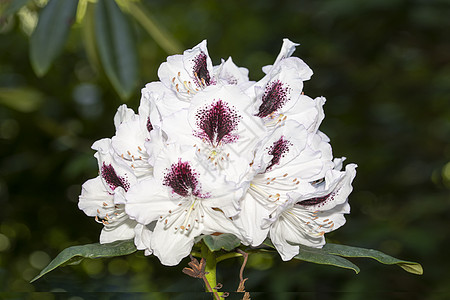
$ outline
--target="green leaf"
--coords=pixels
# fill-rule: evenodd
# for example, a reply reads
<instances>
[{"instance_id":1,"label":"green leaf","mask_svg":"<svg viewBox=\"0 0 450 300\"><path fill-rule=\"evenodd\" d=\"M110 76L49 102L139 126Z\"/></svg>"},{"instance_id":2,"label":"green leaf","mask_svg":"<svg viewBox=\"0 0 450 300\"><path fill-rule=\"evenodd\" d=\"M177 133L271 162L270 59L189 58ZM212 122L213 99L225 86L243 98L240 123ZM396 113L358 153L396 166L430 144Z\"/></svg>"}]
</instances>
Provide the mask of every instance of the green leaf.
<instances>
[{"instance_id":1,"label":"green leaf","mask_svg":"<svg viewBox=\"0 0 450 300\"><path fill-rule=\"evenodd\" d=\"M95 26L94 3L87 2L85 10L85 15L82 21L82 37L88 59L91 65L95 68L99 70L101 65L99 56L96 47ZM82 1L85 2L86 0Z\"/></svg>"},{"instance_id":2,"label":"green leaf","mask_svg":"<svg viewBox=\"0 0 450 300\"><path fill-rule=\"evenodd\" d=\"M348 260L338 256L334 255L328 253L322 249L312 248L300 245L300 251L298 255L293 258L319 264L331 265L337 267L349 269L354 270L357 274L361 271L357 266Z\"/></svg>"},{"instance_id":3,"label":"green leaf","mask_svg":"<svg viewBox=\"0 0 450 300\"><path fill-rule=\"evenodd\" d=\"M341 257L333 255L328 253L322 249L307 247L299 244L300 249L299 254L293 258L301 260L318 264L330 265L343 268L354 270L358 274L360 270L356 265L349 261ZM270 239L266 239L263 243L265 245L275 249L275 247Z\"/></svg>"},{"instance_id":4,"label":"green leaf","mask_svg":"<svg viewBox=\"0 0 450 300\"><path fill-rule=\"evenodd\" d=\"M129 98L137 85L138 78L137 51L131 28L127 18L122 12L114 1L98 1L95 8L95 30L97 47L102 65L108 78L121 98L125 100Z\"/></svg>"},{"instance_id":5,"label":"green leaf","mask_svg":"<svg viewBox=\"0 0 450 300\"><path fill-rule=\"evenodd\" d=\"M221 234L219 235L208 235L202 236L199 240L199 242L202 238L204 242L210 250L211 251L218 251L222 249L226 251L231 251L236 248L240 245L240 240L232 234Z\"/></svg>"},{"instance_id":6,"label":"green leaf","mask_svg":"<svg viewBox=\"0 0 450 300\"><path fill-rule=\"evenodd\" d=\"M37 26L30 39L30 58L33 69L38 76L43 76L49 69L52 63L59 53L61 52L68 35L71 26L74 22L78 0L69 1L63 0L50 0L47 5L43 8L39 18Z\"/></svg>"},{"instance_id":7,"label":"green leaf","mask_svg":"<svg viewBox=\"0 0 450 300\"><path fill-rule=\"evenodd\" d=\"M131 240L121 241L105 244L101 244L97 243L70 247L65 249L42 270L38 276L31 280L31 283L35 281L56 268L61 266L77 264L81 262L85 258L100 258L120 256L131 254L137 250L132 239Z\"/></svg>"},{"instance_id":8,"label":"green leaf","mask_svg":"<svg viewBox=\"0 0 450 300\"><path fill-rule=\"evenodd\" d=\"M395 264L399 266L408 272L415 274L422 275L423 273L423 268L419 263L401 260L398 259L383 253L377 250L361 248L343 245L333 244L328 243L324 246L323 250L328 253L337 255L345 257L365 257L374 259L381 263L391 265Z\"/></svg>"}]
</instances>

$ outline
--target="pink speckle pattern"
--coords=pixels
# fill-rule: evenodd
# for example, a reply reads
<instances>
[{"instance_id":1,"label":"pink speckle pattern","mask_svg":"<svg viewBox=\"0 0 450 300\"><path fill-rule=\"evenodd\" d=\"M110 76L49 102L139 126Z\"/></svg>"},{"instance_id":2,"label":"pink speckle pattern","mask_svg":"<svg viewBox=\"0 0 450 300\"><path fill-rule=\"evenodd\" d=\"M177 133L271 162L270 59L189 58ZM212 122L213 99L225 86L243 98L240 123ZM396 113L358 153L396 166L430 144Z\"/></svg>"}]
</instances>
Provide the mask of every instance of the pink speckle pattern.
<instances>
[{"instance_id":1,"label":"pink speckle pattern","mask_svg":"<svg viewBox=\"0 0 450 300\"><path fill-rule=\"evenodd\" d=\"M298 205L307 206L307 207L314 206L319 206L317 207L323 206L326 202L335 200L334 199L335 193L331 193L329 194L321 197L317 197L301 201L297 202Z\"/></svg>"},{"instance_id":2,"label":"pink speckle pattern","mask_svg":"<svg viewBox=\"0 0 450 300\"><path fill-rule=\"evenodd\" d=\"M270 170L274 165L279 164L280 160L285 156L285 154L289 152L289 147L292 146L292 143L285 139L282 135L269 149L268 147L268 154L273 156L272 159L266 169L266 171Z\"/></svg>"},{"instance_id":3,"label":"pink speckle pattern","mask_svg":"<svg viewBox=\"0 0 450 300\"><path fill-rule=\"evenodd\" d=\"M202 193L198 179L199 175L196 171L192 169L189 162L182 162L180 157L177 163L172 164L170 168L165 175L163 181L163 185L168 186L172 188L172 192L177 194L183 197L188 197L192 195L201 198L207 198L210 196L209 193Z\"/></svg>"},{"instance_id":4,"label":"pink speckle pattern","mask_svg":"<svg viewBox=\"0 0 450 300\"><path fill-rule=\"evenodd\" d=\"M262 97L262 103L256 116L263 118L271 114L279 109L289 100L288 95L290 91L289 87L279 80L274 81L270 82L266 85L264 93Z\"/></svg>"},{"instance_id":5,"label":"pink speckle pattern","mask_svg":"<svg viewBox=\"0 0 450 300\"><path fill-rule=\"evenodd\" d=\"M227 103L219 99L212 104L198 110L195 116L196 118L196 126L200 129L194 132L194 136L198 137L209 142L214 147L216 147L223 142L224 144L236 142L240 136L234 133L235 132L242 117L238 115L236 111L233 107L229 107Z\"/></svg>"},{"instance_id":6,"label":"pink speckle pattern","mask_svg":"<svg viewBox=\"0 0 450 300\"><path fill-rule=\"evenodd\" d=\"M211 79L209 72L207 68L207 58L206 54L202 51L193 60L194 65L193 68L193 75L195 79L197 86L201 87L205 85L208 86L214 83Z\"/></svg>"},{"instance_id":7,"label":"pink speckle pattern","mask_svg":"<svg viewBox=\"0 0 450 300\"><path fill-rule=\"evenodd\" d=\"M130 187L130 185L128 181L124 177L118 176L114 168L111 164L106 165L104 162L101 168L101 175L111 189L114 190L118 187L122 187L127 192Z\"/></svg>"}]
</instances>

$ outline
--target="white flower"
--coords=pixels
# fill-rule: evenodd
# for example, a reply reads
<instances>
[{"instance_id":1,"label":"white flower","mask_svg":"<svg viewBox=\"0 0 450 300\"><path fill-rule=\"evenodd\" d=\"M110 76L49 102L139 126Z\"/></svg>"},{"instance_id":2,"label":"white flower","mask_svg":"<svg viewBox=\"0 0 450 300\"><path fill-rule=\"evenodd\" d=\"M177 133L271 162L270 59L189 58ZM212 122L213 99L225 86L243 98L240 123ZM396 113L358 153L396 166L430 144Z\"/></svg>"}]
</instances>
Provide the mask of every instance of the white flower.
<instances>
[{"instance_id":1,"label":"white flower","mask_svg":"<svg viewBox=\"0 0 450 300\"><path fill-rule=\"evenodd\" d=\"M217 83L213 77L213 66L206 45L206 39L199 44L191 49L184 51L183 55L177 55L169 56L166 62L161 65L158 71L158 75L161 81L166 87L175 91L180 99L188 101L192 96L206 87Z\"/></svg>"},{"instance_id":2,"label":"white flower","mask_svg":"<svg viewBox=\"0 0 450 300\"><path fill-rule=\"evenodd\" d=\"M300 183L309 183L313 178L322 176L326 169L333 165L331 161L331 147L320 135L308 133L304 126L292 120L288 120L274 130L272 134L265 139L256 153L252 168L256 174L251 180L249 189L241 203L241 214L235 218L236 224L245 232L248 240L253 246L257 246L263 242L270 228L262 226L264 220L269 218L270 214L276 210L278 206L288 201L290 194L298 189Z\"/></svg>"},{"instance_id":3,"label":"white flower","mask_svg":"<svg viewBox=\"0 0 450 300\"><path fill-rule=\"evenodd\" d=\"M129 218L125 212L124 201L124 196L126 192L136 181L135 176L125 166L118 163L114 158L115 154L112 151L110 139L103 139L93 143L93 149L99 151L94 155L98 159L99 169L99 176L93 179L89 180L83 184L78 206L82 210L89 216L95 217L97 222L104 224L100 237L100 243L109 243L114 241L131 239L135 237L134 229L137 223Z\"/></svg>"},{"instance_id":4,"label":"white flower","mask_svg":"<svg viewBox=\"0 0 450 300\"><path fill-rule=\"evenodd\" d=\"M229 218L235 216L239 210L238 201L243 193L243 189L225 181L223 177L211 172L198 162L194 148L184 152L178 147L172 144L162 151L155 162L154 171L154 177L143 180L131 188L127 193L126 212L140 224L154 226L153 232L150 239L146 241L146 249L151 249L164 265L176 265L189 254L194 243L194 238L203 234L224 233L232 233L239 237L240 233Z\"/></svg>"},{"instance_id":5,"label":"white flower","mask_svg":"<svg viewBox=\"0 0 450 300\"><path fill-rule=\"evenodd\" d=\"M246 91L248 95L254 99L258 107L257 116L263 119L267 127L272 127L277 125L288 118L292 118L303 125L312 132L315 132L322 119L323 112L322 107L324 101L320 98L315 101L308 97L303 95L303 82L310 79L313 71L302 60L296 57L290 57L298 44L293 43L287 39L284 39L282 48L274 64L263 68L267 75L257 82Z\"/></svg>"},{"instance_id":6,"label":"white flower","mask_svg":"<svg viewBox=\"0 0 450 300\"><path fill-rule=\"evenodd\" d=\"M236 85L242 90L244 90L251 86L255 82L249 81L248 75L249 71L245 68L236 66L230 56L226 61L222 59L221 64L213 67L214 76L217 82L223 85Z\"/></svg>"},{"instance_id":7,"label":"white flower","mask_svg":"<svg viewBox=\"0 0 450 300\"><path fill-rule=\"evenodd\" d=\"M250 98L237 87L230 85L223 86L219 85L207 88L194 96L188 109L179 111L163 119L161 129L168 137L167 142L195 148L197 155L196 160L200 161L209 169L216 170L225 175L227 180L239 184L250 169L250 164L254 157L254 150L262 137L266 136L266 129L261 120L254 115L255 108Z\"/></svg>"},{"instance_id":8,"label":"white flower","mask_svg":"<svg viewBox=\"0 0 450 300\"><path fill-rule=\"evenodd\" d=\"M292 196L290 200L279 206L269 219L265 221L265 227L271 226L269 234L270 238L283 260L289 260L299 253L299 244L311 247L320 248L325 244L324 234L340 227L345 223L344 214L349 213L350 209L347 199L352 190L351 184L356 174L356 164L348 164L344 172L333 169L326 172L324 180L309 184L308 190L311 192L304 193L301 188Z\"/></svg>"},{"instance_id":9,"label":"white flower","mask_svg":"<svg viewBox=\"0 0 450 300\"><path fill-rule=\"evenodd\" d=\"M139 108L139 114L135 114L131 109L126 110L126 117L122 118L121 122L116 122L116 135L112 137L111 144L114 151L121 158L116 158L129 166L131 171L139 178L145 177L152 174L152 167L149 162L150 156L144 144L151 140L153 135L158 135L158 132L152 132L155 126L159 127L160 123L160 117L155 105L151 98L154 94L147 93L142 96ZM123 110L119 109L115 116L115 120L119 120L120 116L124 115Z\"/></svg>"},{"instance_id":10,"label":"white flower","mask_svg":"<svg viewBox=\"0 0 450 300\"><path fill-rule=\"evenodd\" d=\"M159 82L148 83L143 89L138 114L124 105L120 106L114 118L116 133L112 138L99 140L93 145L99 165L99 176L86 182L83 186L79 204L80 209L104 224L100 239L101 243L133 238L137 249L145 251L145 255L155 254L164 265L176 265L191 252L196 237L203 235L230 233L239 238L244 245L259 246L268 236L284 260L289 260L299 252L299 244L319 248L325 243L324 234L345 224L344 214L349 212L347 197L351 191L356 165L350 164L341 172L343 159L333 159L329 138L318 129L324 117L323 108L325 97L311 98L303 94L303 85L314 73L302 59L292 56L297 44L284 38L280 52L272 65L263 67L264 77L256 82L250 81L247 69L235 65L231 57L214 67L209 56L205 40L180 55L169 56L158 70Z\"/></svg>"}]
</instances>

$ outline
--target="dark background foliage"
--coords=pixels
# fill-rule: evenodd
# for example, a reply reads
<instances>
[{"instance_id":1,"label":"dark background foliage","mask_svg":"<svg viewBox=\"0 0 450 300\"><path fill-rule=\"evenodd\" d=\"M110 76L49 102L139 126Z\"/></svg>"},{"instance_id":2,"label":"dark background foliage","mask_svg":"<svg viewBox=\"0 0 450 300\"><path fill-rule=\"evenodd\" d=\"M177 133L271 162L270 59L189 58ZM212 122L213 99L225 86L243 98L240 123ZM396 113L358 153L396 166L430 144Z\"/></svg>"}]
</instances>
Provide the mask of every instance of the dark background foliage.
<instances>
[{"instance_id":1,"label":"dark background foliage","mask_svg":"<svg viewBox=\"0 0 450 300\"><path fill-rule=\"evenodd\" d=\"M296 261L282 262L278 256L256 255L251 258L245 273L247 290L264 292L253 297L330 299L448 299L450 283L448 255L449 244L450 188L450 2L446 0L422 0L236 1L142 1L155 20L184 48L190 48L206 38L214 64L231 55L237 65L249 68L251 79L257 80L262 77L261 67L274 61L285 36L302 44L294 54L305 60L315 72L313 78L305 84L305 93L313 97L324 95L328 99L325 107L326 117L320 129L331 137L335 157L345 156L359 165L350 200L352 211L345 226L328 236L328 240L350 245L377 249L399 258L421 262L425 272L423 276L412 275L395 266L384 266L370 260L354 259L362 271L357 275L348 270ZM81 25L74 23L62 52L45 75L37 78L29 60L30 35L44 1L30 1L16 13L1 18L0 39L0 295L19 297L21 292L65 292L73 299L96 298L89 292L102 292L96 296L159 298L184 295L175 293L202 291L202 283L180 273L188 260L175 267L163 267L156 258L137 254L106 260L85 260L79 265L58 269L33 284L28 283L55 255L68 246L97 242L101 226L78 210L77 201L82 182L97 175L97 166L90 146L95 140L114 135L113 116L118 106L123 102L101 68L90 61L81 38ZM138 84L126 104L137 110L141 87L157 78L157 68L169 54L134 20L129 17L136 42L139 71ZM240 261L236 259L219 264L218 279L230 289L237 287ZM52 300L58 294L40 293L34 297ZM160 291L175 294L131 294L127 293Z\"/></svg>"}]
</instances>

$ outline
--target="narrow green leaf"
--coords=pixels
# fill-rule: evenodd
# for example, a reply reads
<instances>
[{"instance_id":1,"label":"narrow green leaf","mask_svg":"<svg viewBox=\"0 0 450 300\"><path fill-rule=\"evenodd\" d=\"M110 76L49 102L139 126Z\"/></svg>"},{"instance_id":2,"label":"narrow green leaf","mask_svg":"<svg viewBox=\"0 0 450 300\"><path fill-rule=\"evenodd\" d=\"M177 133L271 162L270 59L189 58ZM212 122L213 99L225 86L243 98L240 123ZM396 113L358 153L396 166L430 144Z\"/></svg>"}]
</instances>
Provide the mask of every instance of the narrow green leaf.
<instances>
[{"instance_id":1,"label":"narrow green leaf","mask_svg":"<svg viewBox=\"0 0 450 300\"><path fill-rule=\"evenodd\" d=\"M183 50L183 48L177 40L172 36L159 24L156 21L150 12L146 8L142 3L138 2L128 1L126 4L130 14L134 17L161 48L165 50L167 54L172 54L181 53Z\"/></svg>"},{"instance_id":2,"label":"narrow green leaf","mask_svg":"<svg viewBox=\"0 0 450 300\"><path fill-rule=\"evenodd\" d=\"M334 255L328 253L322 249L312 248L300 245L300 250L298 255L293 258L298 259L313 263L320 264L330 265L342 268L350 269L354 271L358 274L361 270L357 266L348 260L338 256Z\"/></svg>"},{"instance_id":3,"label":"narrow green leaf","mask_svg":"<svg viewBox=\"0 0 450 300\"><path fill-rule=\"evenodd\" d=\"M227 251L231 251L236 248L240 245L240 240L232 234L221 234L221 235L214 236L216 235L210 235L202 236L200 240L203 239L204 243L206 244L210 251L218 251L222 249L226 250Z\"/></svg>"},{"instance_id":4,"label":"narrow green leaf","mask_svg":"<svg viewBox=\"0 0 450 300\"><path fill-rule=\"evenodd\" d=\"M42 270L38 276L31 280L31 283L35 281L56 268L61 266L77 264L81 262L82 259L87 258L100 258L120 256L131 254L137 250L133 240L127 240L125 241L118 241L107 244L101 244L97 243L70 247L65 249Z\"/></svg>"},{"instance_id":5,"label":"narrow green leaf","mask_svg":"<svg viewBox=\"0 0 450 300\"><path fill-rule=\"evenodd\" d=\"M381 263L391 265L395 264L399 266L408 272L415 274L422 275L423 273L423 268L419 263L401 260L398 259L383 253L377 250L361 248L343 245L333 244L328 243L324 246L323 250L328 253L337 255L345 257L365 257L374 259Z\"/></svg>"},{"instance_id":6,"label":"narrow green leaf","mask_svg":"<svg viewBox=\"0 0 450 300\"><path fill-rule=\"evenodd\" d=\"M15 14L18 11L30 1L31 0L15 0L11 1L4 11L1 16L2 18L5 17Z\"/></svg>"},{"instance_id":7,"label":"narrow green leaf","mask_svg":"<svg viewBox=\"0 0 450 300\"><path fill-rule=\"evenodd\" d=\"M95 9L95 30L97 47L102 65L108 78L121 98L125 100L129 98L137 85L138 78L137 51L131 28L127 18L122 12L114 1L97 1Z\"/></svg>"},{"instance_id":8,"label":"narrow green leaf","mask_svg":"<svg viewBox=\"0 0 450 300\"><path fill-rule=\"evenodd\" d=\"M361 271L356 265L349 261L341 257L330 254L326 252L322 249L313 248L299 245L300 251L298 255L293 258L297 259L302 260L309 262L320 264L330 265L343 268L354 270L357 274ZM266 239L263 244L271 248L276 248L270 240L271 239Z\"/></svg>"},{"instance_id":9,"label":"narrow green leaf","mask_svg":"<svg viewBox=\"0 0 450 300\"><path fill-rule=\"evenodd\" d=\"M82 21L82 30L81 32L83 41L87 55L89 61L92 66L98 70L100 70L101 66L100 59L96 47L95 27L94 4L87 1L85 11L85 15Z\"/></svg>"},{"instance_id":10,"label":"narrow green leaf","mask_svg":"<svg viewBox=\"0 0 450 300\"><path fill-rule=\"evenodd\" d=\"M47 72L57 55L61 52L68 35L71 26L74 22L78 0L73 0L69 1L63 0L50 0L47 5L43 8L39 18L37 26L30 39L30 58L33 69L38 76L42 76Z\"/></svg>"}]
</instances>

